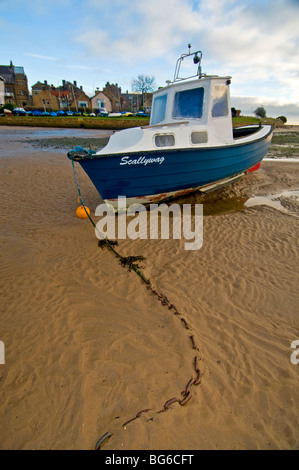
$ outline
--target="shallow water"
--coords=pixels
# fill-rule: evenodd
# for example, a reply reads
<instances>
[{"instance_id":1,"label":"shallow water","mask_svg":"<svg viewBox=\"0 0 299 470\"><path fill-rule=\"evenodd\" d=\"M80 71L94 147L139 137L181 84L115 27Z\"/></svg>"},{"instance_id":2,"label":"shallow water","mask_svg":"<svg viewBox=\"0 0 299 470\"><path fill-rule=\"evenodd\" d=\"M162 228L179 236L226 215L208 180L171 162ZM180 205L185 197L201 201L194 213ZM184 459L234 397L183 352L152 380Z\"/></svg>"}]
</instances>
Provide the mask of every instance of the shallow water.
<instances>
[{"instance_id":1,"label":"shallow water","mask_svg":"<svg viewBox=\"0 0 299 470\"><path fill-rule=\"evenodd\" d=\"M102 130L88 129L66 128L34 128L20 127L16 128L14 127L0 126L0 139L6 139L11 136L15 140L22 138L27 138L34 137L39 138L48 137L99 137L104 134L111 131Z\"/></svg>"},{"instance_id":2,"label":"shallow water","mask_svg":"<svg viewBox=\"0 0 299 470\"><path fill-rule=\"evenodd\" d=\"M289 190L277 194L266 196L259 196L250 198L243 204L247 208L259 206L267 206L278 210L282 212L287 213L294 216L299 217L299 190Z\"/></svg>"}]
</instances>

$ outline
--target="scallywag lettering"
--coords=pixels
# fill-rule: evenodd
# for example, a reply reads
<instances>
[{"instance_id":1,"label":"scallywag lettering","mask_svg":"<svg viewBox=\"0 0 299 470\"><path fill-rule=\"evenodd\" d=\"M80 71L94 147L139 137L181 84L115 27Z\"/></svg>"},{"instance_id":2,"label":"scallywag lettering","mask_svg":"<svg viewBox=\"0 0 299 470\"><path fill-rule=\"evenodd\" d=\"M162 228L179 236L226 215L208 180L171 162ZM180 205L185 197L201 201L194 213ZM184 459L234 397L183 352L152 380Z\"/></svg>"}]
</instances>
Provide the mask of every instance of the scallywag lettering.
<instances>
[{"instance_id":1,"label":"scallywag lettering","mask_svg":"<svg viewBox=\"0 0 299 470\"><path fill-rule=\"evenodd\" d=\"M142 165L146 166L148 164L157 163L161 164L163 163L165 159L164 157L148 158L144 157L140 157L137 159L130 159L130 157L129 156L125 156L121 158L120 166L121 165Z\"/></svg>"}]
</instances>

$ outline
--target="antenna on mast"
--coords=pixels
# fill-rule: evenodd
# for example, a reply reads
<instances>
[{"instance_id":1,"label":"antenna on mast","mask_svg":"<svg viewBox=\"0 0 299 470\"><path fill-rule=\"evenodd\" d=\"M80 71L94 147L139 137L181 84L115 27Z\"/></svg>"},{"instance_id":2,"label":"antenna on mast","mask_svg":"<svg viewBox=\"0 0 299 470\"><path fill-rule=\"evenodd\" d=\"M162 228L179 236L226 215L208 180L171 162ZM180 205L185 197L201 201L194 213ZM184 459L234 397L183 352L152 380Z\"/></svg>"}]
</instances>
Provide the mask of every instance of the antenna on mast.
<instances>
[{"instance_id":1,"label":"antenna on mast","mask_svg":"<svg viewBox=\"0 0 299 470\"><path fill-rule=\"evenodd\" d=\"M201 51L191 52L191 44L188 44L188 46L189 52L181 55L181 57L177 60L173 82L195 77L201 78L203 74L202 75L201 65L202 53ZM197 71L195 75L193 75L186 77L181 77L180 74L180 68L182 63L185 58L189 58L190 56L192 57L193 55L193 61L194 65L198 65Z\"/></svg>"}]
</instances>

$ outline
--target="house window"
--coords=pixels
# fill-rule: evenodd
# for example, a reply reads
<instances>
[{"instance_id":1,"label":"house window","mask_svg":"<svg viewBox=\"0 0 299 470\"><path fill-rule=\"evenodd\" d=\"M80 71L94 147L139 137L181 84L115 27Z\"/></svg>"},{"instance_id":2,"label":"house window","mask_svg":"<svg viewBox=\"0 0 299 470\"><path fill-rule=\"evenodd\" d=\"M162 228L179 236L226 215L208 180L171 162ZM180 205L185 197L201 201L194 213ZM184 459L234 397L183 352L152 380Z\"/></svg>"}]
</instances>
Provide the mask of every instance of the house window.
<instances>
[{"instance_id":1,"label":"house window","mask_svg":"<svg viewBox=\"0 0 299 470\"><path fill-rule=\"evenodd\" d=\"M105 108L105 101L103 100L98 100L98 108Z\"/></svg>"},{"instance_id":2,"label":"house window","mask_svg":"<svg viewBox=\"0 0 299 470\"><path fill-rule=\"evenodd\" d=\"M213 118L227 116L228 114L228 109L227 90L227 86L223 84L221 85L215 85L213 89L213 99L212 116Z\"/></svg>"},{"instance_id":3,"label":"house window","mask_svg":"<svg viewBox=\"0 0 299 470\"><path fill-rule=\"evenodd\" d=\"M79 101L78 104L78 106L83 108L87 108L87 102Z\"/></svg>"},{"instance_id":4,"label":"house window","mask_svg":"<svg viewBox=\"0 0 299 470\"><path fill-rule=\"evenodd\" d=\"M157 147L161 147L172 146L175 144L175 139L173 134L158 134L156 135L155 136L155 144Z\"/></svg>"},{"instance_id":5,"label":"house window","mask_svg":"<svg viewBox=\"0 0 299 470\"><path fill-rule=\"evenodd\" d=\"M204 90L203 86L198 88L196 88L182 91L175 94L174 106L173 113L174 118L202 118L203 108Z\"/></svg>"},{"instance_id":6,"label":"house window","mask_svg":"<svg viewBox=\"0 0 299 470\"><path fill-rule=\"evenodd\" d=\"M152 112L151 125L153 125L157 124L165 119L166 106L167 100L167 93L163 95L155 98L153 104Z\"/></svg>"}]
</instances>

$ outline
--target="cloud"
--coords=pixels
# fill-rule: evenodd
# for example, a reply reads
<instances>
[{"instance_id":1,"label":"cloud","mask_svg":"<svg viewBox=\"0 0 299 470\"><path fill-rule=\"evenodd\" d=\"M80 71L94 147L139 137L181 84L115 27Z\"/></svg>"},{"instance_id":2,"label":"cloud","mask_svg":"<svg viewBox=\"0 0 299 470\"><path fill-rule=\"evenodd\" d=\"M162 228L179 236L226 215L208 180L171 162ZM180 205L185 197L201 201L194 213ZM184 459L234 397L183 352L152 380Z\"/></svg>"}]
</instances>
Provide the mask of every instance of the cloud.
<instances>
[{"instance_id":1,"label":"cloud","mask_svg":"<svg viewBox=\"0 0 299 470\"><path fill-rule=\"evenodd\" d=\"M57 58L49 56L26 52L25 54L24 52L24 55L39 59L52 61L56 61L57 59Z\"/></svg>"},{"instance_id":2,"label":"cloud","mask_svg":"<svg viewBox=\"0 0 299 470\"><path fill-rule=\"evenodd\" d=\"M93 58L105 60L109 58L125 65L146 64L155 59L156 65L160 59L171 66L182 52L187 52L187 45L190 41L195 48L199 47L203 52L203 72L237 76L243 83L253 80L257 84L262 81L279 84L283 93L292 97L294 101L299 101L297 78L299 58L299 48L298 25L299 3L292 0L269 0L261 1L217 0L202 1L180 0L133 0L129 2L121 0L106 3L89 0L90 7L101 6L97 13L102 13L104 19L98 27L98 17L95 13L96 22L90 28L90 22L75 39Z\"/></svg>"},{"instance_id":3,"label":"cloud","mask_svg":"<svg viewBox=\"0 0 299 470\"><path fill-rule=\"evenodd\" d=\"M116 1L118 8L113 5L113 12L106 26L90 28L90 22L87 30L77 36L76 41L85 46L89 53L98 57L114 57L126 62L137 62L146 58L148 60L161 58L178 46L183 41L187 43L189 39L183 39L190 35L190 31L195 33L202 21L198 13L194 12L191 4L183 0L168 0L167 2L159 0L134 0L130 2ZM108 16L107 10L103 15Z\"/></svg>"},{"instance_id":4,"label":"cloud","mask_svg":"<svg viewBox=\"0 0 299 470\"><path fill-rule=\"evenodd\" d=\"M276 118L283 115L287 117L288 124L299 124L299 103L288 102L282 99L270 99L266 97L260 96L259 97L253 96L231 96L231 106L241 110L241 114L245 116L254 115L254 110L259 106L263 106L266 110L267 116Z\"/></svg>"}]
</instances>

